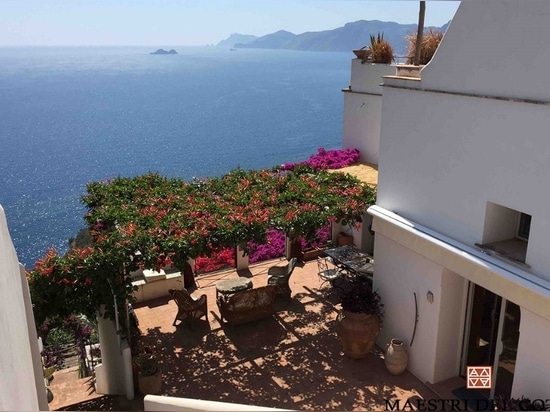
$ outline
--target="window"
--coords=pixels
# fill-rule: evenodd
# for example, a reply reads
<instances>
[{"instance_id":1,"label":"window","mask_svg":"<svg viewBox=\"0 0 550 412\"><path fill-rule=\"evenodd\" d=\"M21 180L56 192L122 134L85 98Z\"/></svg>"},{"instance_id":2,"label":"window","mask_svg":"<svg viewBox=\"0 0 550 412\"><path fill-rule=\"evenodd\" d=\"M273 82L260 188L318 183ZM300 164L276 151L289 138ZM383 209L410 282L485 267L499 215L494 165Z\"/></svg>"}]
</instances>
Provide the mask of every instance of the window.
<instances>
[{"instance_id":1,"label":"window","mask_svg":"<svg viewBox=\"0 0 550 412\"><path fill-rule=\"evenodd\" d=\"M517 235L518 238L525 241L528 241L530 229L531 221L531 216L523 213L520 213Z\"/></svg>"},{"instance_id":2,"label":"window","mask_svg":"<svg viewBox=\"0 0 550 412\"><path fill-rule=\"evenodd\" d=\"M525 265L531 221L531 215L491 202L487 202L482 244L475 244L486 252L493 256L501 257L511 261Z\"/></svg>"}]
</instances>

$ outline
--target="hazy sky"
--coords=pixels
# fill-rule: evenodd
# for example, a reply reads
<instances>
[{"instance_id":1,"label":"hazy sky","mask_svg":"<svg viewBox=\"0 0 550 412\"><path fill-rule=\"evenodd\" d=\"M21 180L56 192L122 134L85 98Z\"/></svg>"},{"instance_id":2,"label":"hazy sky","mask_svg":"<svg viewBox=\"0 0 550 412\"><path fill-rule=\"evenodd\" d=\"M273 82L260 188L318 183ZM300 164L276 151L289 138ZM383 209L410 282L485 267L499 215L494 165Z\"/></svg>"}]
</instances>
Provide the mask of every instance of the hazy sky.
<instances>
[{"instance_id":1,"label":"hazy sky","mask_svg":"<svg viewBox=\"0 0 550 412\"><path fill-rule=\"evenodd\" d=\"M353 21L374 19L404 23L417 23L419 2L415 0L406 1L388 0L377 1L363 0L0 0L0 45L154 45L158 46L215 44L226 38L232 33L251 34L260 36L282 29L298 34L308 31L318 31L336 28ZM458 1L431 0L426 2L426 25L440 26L451 19L459 5Z\"/></svg>"}]
</instances>

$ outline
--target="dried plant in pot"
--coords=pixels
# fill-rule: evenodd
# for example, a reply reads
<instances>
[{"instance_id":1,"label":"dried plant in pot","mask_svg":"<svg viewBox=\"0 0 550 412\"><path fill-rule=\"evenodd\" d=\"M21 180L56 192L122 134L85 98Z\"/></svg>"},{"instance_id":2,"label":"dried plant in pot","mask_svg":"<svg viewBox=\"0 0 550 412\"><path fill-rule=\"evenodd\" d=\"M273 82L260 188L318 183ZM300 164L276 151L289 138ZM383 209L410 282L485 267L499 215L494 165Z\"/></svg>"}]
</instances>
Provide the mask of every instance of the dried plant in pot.
<instances>
[{"instance_id":1,"label":"dried plant in pot","mask_svg":"<svg viewBox=\"0 0 550 412\"><path fill-rule=\"evenodd\" d=\"M389 42L384 38L383 34L379 33L376 35L378 36L370 35L370 44L367 49L368 51L368 60L374 63L390 64L395 61L394 56L393 48Z\"/></svg>"},{"instance_id":2,"label":"dried plant in pot","mask_svg":"<svg viewBox=\"0 0 550 412\"><path fill-rule=\"evenodd\" d=\"M419 65L425 65L431 60L437 49L443 37L444 33L441 31L430 28L423 34L422 39L419 62ZM416 51L416 47L417 33L415 32L407 35L405 38L408 44L407 59L407 64L414 64L414 59Z\"/></svg>"},{"instance_id":3,"label":"dried plant in pot","mask_svg":"<svg viewBox=\"0 0 550 412\"><path fill-rule=\"evenodd\" d=\"M370 283L366 281L351 282L351 288L343 293L340 300L342 310L339 314L336 321L337 329L337 334L340 340L345 354L351 358L360 359L366 357L373 348L380 332L382 322L384 306L378 293L372 290Z\"/></svg>"}]
</instances>

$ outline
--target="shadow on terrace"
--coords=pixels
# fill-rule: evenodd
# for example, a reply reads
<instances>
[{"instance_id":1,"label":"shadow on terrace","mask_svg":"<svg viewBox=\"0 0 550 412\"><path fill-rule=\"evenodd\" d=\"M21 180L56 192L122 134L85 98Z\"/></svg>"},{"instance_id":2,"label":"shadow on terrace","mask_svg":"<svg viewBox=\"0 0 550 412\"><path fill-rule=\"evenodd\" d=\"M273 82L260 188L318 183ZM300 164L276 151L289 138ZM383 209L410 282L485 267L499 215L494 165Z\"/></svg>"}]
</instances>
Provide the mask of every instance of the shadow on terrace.
<instances>
[{"instance_id":1,"label":"shadow on terrace","mask_svg":"<svg viewBox=\"0 0 550 412\"><path fill-rule=\"evenodd\" d=\"M177 310L175 303L166 297L135 306L144 342L153 345L162 362L163 376L162 395L299 410L386 410L385 400L399 400L402 405L409 398L437 399L436 395L408 372L398 376L391 375L384 367L383 352L378 348L365 359L353 360L343 354L335 330L335 320L339 309L325 297L325 284L321 290L316 261L297 266L290 280L293 298L289 301L276 301L277 312L275 316L254 322L231 326L222 323L215 299L215 282L238 276L236 271L219 272L198 277L199 288L192 293L196 297L206 293L208 301L208 322L202 318L189 325L171 326ZM249 271L240 274L251 278L255 287L266 285L268 268L277 262L272 261L252 266Z\"/></svg>"}]
</instances>

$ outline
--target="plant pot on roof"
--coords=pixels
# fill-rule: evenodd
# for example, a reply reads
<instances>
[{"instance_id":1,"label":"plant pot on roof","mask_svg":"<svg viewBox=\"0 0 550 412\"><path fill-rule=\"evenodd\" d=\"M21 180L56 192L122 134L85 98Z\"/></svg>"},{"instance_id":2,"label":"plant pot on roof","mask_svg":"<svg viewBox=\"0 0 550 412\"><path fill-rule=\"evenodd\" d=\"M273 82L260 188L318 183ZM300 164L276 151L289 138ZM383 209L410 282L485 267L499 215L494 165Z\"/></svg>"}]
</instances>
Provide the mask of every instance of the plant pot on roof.
<instances>
[{"instance_id":1,"label":"plant pot on roof","mask_svg":"<svg viewBox=\"0 0 550 412\"><path fill-rule=\"evenodd\" d=\"M356 281L358 282L352 282L350 289L342 294L340 302L342 309L337 318L336 322L337 334L341 342L343 348L343 352L348 356L355 359L360 359L366 357L373 348L380 332L384 306L378 293L372 290L369 282Z\"/></svg>"},{"instance_id":2,"label":"plant pot on roof","mask_svg":"<svg viewBox=\"0 0 550 412\"><path fill-rule=\"evenodd\" d=\"M352 50L354 54L357 58L362 60L364 61L368 58L370 54L370 50L367 49L367 46L363 46L362 48Z\"/></svg>"},{"instance_id":3,"label":"plant pot on roof","mask_svg":"<svg viewBox=\"0 0 550 412\"><path fill-rule=\"evenodd\" d=\"M365 63L369 62L371 63L392 64L395 60L393 50L393 48L389 42L384 38L383 33L379 33L375 36L370 34L370 45L364 47L360 49L353 50L354 54Z\"/></svg>"},{"instance_id":4,"label":"plant pot on roof","mask_svg":"<svg viewBox=\"0 0 550 412\"><path fill-rule=\"evenodd\" d=\"M444 34L442 31L436 30L430 28L423 34L420 51L419 65L426 65L432 58L440 44ZM414 59L416 51L416 47L417 33L415 32L407 35L405 38L408 44L407 59L407 64L414 64Z\"/></svg>"}]
</instances>

